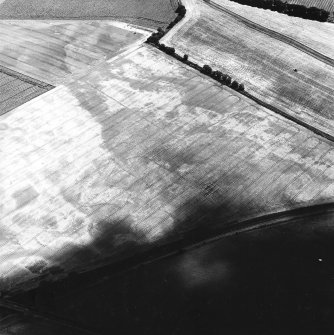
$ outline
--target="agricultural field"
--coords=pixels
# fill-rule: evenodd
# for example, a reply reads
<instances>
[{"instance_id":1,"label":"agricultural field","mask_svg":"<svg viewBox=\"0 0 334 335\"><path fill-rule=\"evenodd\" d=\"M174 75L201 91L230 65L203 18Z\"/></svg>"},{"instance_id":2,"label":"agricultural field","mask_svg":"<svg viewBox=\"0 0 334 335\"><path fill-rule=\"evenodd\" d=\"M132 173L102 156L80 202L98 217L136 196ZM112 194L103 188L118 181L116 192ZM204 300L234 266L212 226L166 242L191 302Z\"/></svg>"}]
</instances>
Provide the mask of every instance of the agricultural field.
<instances>
[{"instance_id":1,"label":"agricultural field","mask_svg":"<svg viewBox=\"0 0 334 335\"><path fill-rule=\"evenodd\" d=\"M70 77L82 75L99 62L107 60L140 44L147 38L148 32L134 28L126 24L112 22L82 21L18 21L6 20L0 22L0 65L53 85L57 85L67 81Z\"/></svg>"},{"instance_id":2,"label":"agricultural field","mask_svg":"<svg viewBox=\"0 0 334 335\"><path fill-rule=\"evenodd\" d=\"M249 20L289 37L329 57L334 58L334 42L332 42L334 34L334 24L326 22L319 22L290 16L273 11L263 9L239 4L239 3L228 0L211 0L211 3L215 3L244 17Z\"/></svg>"},{"instance_id":3,"label":"agricultural field","mask_svg":"<svg viewBox=\"0 0 334 335\"><path fill-rule=\"evenodd\" d=\"M202 1L185 1L188 6L188 20L173 33L164 37L162 42L173 47L180 53L188 54L190 59L201 65L208 64L213 68L221 71L230 75L239 82L243 82L247 91L267 103L307 122L332 135L334 131L333 105L334 101L334 70L331 64L315 57L299 49L258 30L252 28L237 18L225 12L212 8Z\"/></svg>"},{"instance_id":4,"label":"agricultural field","mask_svg":"<svg viewBox=\"0 0 334 335\"><path fill-rule=\"evenodd\" d=\"M330 266L321 266L315 255L322 255L326 263L330 262L334 253L334 247L332 241L334 212L320 215L314 215L298 220L290 220L283 224L221 238L153 262L148 262L140 266L113 276L96 285L84 285L75 289L67 289L63 286L48 286L48 291L53 292L56 298L50 301L42 301L43 294L37 290L40 301L47 305L47 310L77 323L91 328L97 325L100 334L112 334L115 328L120 334L161 335L179 335L226 334L230 335L251 334L274 335L273 327L278 328L280 333L286 334L289 329L294 333L308 335L316 334L320 323L313 321L322 319L328 329L334 329L334 311L330 307L334 297L332 278L332 270ZM37 334L29 331L23 335ZM95 315L99 316L98 326ZM200 310L201 317L197 317Z\"/></svg>"},{"instance_id":5,"label":"agricultural field","mask_svg":"<svg viewBox=\"0 0 334 335\"><path fill-rule=\"evenodd\" d=\"M151 28L164 27L176 17L174 11L177 7L177 0L127 0L121 1L99 0L6 0L0 2L0 19L97 19L101 20L108 19L123 21L137 24Z\"/></svg>"},{"instance_id":6,"label":"agricultural field","mask_svg":"<svg viewBox=\"0 0 334 335\"><path fill-rule=\"evenodd\" d=\"M44 83L22 75L18 73L5 68L0 66L0 114L5 113L42 94L53 88L53 86Z\"/></svg>"},{"instance_id":7,"label":"agricultural field","mask_svg":"<svg viewBox=\"0 0 334 335\"><path fill-rule=\"evenodd\" d=\"M115 261L168 240L177 238L202 227L208 232L229 225L237 226L240 220L312 204L331 201L334 195L333 180L334 149L331 142L254 103L233 90L218 85L210 79L150 46L143 46L124 57L102 63L88 73L54 89L18 108L0 117L2 158L0 162L1 179L0 236L0 290L8 290L32 279L52 273L96 266L103 261Z\"/></svg>"},{"instance_id":8,"label":"agricultural field","mask_svg":"<svg viewBox=\"0 0 334 335\"><path fill-rule=\"evenodd\" d=\"M332 0L287 0L288 3L292 4L296 4L303 5L306 7L315 7L326 10L331 12L334 11L334 1Z\"/></svg>"}]
</instances>

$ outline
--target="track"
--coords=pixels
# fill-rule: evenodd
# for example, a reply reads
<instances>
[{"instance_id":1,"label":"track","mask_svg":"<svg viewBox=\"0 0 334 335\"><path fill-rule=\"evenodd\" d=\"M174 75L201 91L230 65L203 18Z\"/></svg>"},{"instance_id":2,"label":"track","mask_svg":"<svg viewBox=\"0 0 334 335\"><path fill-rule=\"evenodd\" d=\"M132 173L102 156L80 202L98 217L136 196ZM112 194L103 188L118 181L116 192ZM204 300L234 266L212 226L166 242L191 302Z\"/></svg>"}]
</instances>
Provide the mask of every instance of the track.
<instances>
[{"instance_id":1,"label":"track","mask_svg":"<svg viewBox=\"0 0 334 335\"><path fill-rule=\"evenodd\" d=\"M258 31L283 42L307 54L328 65L334 67L334 61L332 58L328 57L305 45L291 38L256 23L230 10L229 10L222 6L215 3L211 2L204 1L207 5L211 7L219 10L227 14L232 16L250 28Z\"/></svg>"}]
</instances>

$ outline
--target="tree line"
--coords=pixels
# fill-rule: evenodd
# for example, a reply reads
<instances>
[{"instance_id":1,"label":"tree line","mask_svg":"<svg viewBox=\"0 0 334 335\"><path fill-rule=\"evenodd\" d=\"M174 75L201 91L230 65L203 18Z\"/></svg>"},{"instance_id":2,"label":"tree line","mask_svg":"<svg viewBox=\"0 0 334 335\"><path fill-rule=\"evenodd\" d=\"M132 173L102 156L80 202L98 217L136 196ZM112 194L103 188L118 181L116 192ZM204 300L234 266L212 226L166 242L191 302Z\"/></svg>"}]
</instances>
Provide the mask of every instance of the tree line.
<instances>
[{"instance_id":1,"label":"tree line","mask_svg":"<svg viewBox=\"0 0 334 335\"><path fill-rule=\"evenodd\" d=\"M179 14L176 17L167 27L165 32L162 28L158 28L158 31L154 33L148 38L147 42L150 43L154 44L158 43L161 38L172 28L179 22L180 22L185 15L186 13L186 9L184 5L179 4L177 10L176 8L175 13Z\"/></svg>"},{"instance_id":2,"label":"tree line","mask_svg":"<svg viewBox=\"0 0 334 335\"><path fill-rule=\"evenodd\" d=\"M179 5L176 11L178 15L175 20L170 23L165 30L158 28L157 32L152 33L152 35L145 41L148 43L156 47L160 50L177 59L206 75L217 81L221 84L226 85L237 91L244 91L245 88L243 83L239 83L235 80L232 80L231 76L225 74L220 71L212 69L209 65L205 65L201 66L189 60L187 53L182 56L176 53L175 48L169 47L162 43L160 43L160 39L177 23L184 17L186 13L186 9L183 5Z\"/></svg>"},{"instance_id":3,"label":"tree line","mask_svg":"<svg viewBox=\"0 0 334 335\"><path fill-rule=\"evenodd\" d=\"M308 8L302 5L294 4L289 4L280 0L231 0L242 4L256 7L261 8L268 9L282 13L292 16L300 17L305 19L309 19L323 22L327 21L330 14L328 11L314 7Z\"/></svg>"}]
</instances>

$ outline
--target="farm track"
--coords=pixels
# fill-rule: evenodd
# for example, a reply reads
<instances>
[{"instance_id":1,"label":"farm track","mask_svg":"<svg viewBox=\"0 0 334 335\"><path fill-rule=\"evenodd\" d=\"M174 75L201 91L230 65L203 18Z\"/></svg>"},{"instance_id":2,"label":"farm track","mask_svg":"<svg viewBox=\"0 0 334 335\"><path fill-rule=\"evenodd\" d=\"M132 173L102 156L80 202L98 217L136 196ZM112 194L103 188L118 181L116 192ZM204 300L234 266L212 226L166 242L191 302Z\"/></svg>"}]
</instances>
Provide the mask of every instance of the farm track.
<instances>
[{"instance_id":1,"label":"farm track","mask_svg":"<svg viewBox=\"0 0 334 335\"><path fill-rule=\"evenodd\" d=\"M211 7L219 10L227 14L232 16L243 23L248 27L263 33L269 36L287 44L305 53L330 66L334 67L334 61L332 58L328 57L305 45L291 38L256 23L222 6L212 2L208 2L204 1L207 5Z\"/></svg>"}]
</instances>

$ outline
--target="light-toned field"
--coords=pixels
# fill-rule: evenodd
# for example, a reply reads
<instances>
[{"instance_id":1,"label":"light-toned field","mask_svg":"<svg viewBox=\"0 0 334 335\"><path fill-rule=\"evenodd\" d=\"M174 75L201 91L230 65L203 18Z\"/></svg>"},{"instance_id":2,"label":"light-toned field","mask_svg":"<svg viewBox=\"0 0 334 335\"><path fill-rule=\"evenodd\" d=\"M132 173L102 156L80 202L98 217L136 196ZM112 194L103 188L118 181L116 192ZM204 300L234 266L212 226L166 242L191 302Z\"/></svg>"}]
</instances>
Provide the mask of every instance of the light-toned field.
<instances>
[{"instance_id":1,"label":"light-toned field","mask_svg":"<svg viewBox=\"0 0 334 335\"><path fill-rule=\"evenodd\" d=\"M174 12L177 6L176 0L125 0L121 1L99 0L8 0L4 1L0 1L0 19L7 19L71 19L110 19L124 21L138 24L156 29L158 26L166 26L177 16Z\"/></svg>"},{"instance_id":2,"label":"light-toned field","mask_svg":"<svg viewBox=\"0 0 334 335\"><path fill-rule=\"evenodd\" d=\"M79 76L101 61L107 60L143 42L150 33L141 30L132 28L127 25L113 22L77 21L0 21L0 65L4 66L29 76L51 84L59 84L67 81L69 77Z\"/></svg>"},{"instance_id":3,"label":"light-toned field","mask_svg":"<svg viewBox=\"0 0 334 335\"><path fill-rule=\"evenodd\" d=\"M328 11L333 11L334 9L334 1L332 0L287 0L288 3L292 4L296 4L303 5L309 8L310 7L315 7L327 10Z\"/></svg>"},{"instance_id":4,"label":"light-toned field","mask_svg":"<svg viewBox=\"0 0 334 335\"><path fill-rule=\"evenodd\" d=\"M276 12L259 8L239 4L239 3L228 0L215 0L210 2L216 3L244 17L265 27L281 33L302 43L309 47L314 49L323 54L334 59L334 25L330 23L314 21L290 16Z\"/></svg>"},{"instance_id":5,"label":"light-toned field","mask_svg":"<svg viewBox=\"0 0 334 335\"><path fill-rule=\"evenodd\" d=\"M328 65L296 48L249 27L230 15L213 8L198 0L192 1L185 1L189 17L187 22L180 26L179 30L163 39L164 43L175 47L178 52L188 54L190 58L199 64L209 64L214 68L231 75L240 82L244 83L247 91L268 103L320 128L327 133L334 134L333 106L334 102L334 70L332 66ZM191 15L195 7L195 16ZM295 67L299 72L294 72Z\"/></svg>"},{"instance_id":6,"label":"light-toned field","mask_svg":"<svg viewBox=\"0 0 334 335\"><path fill-rule=\"evenodd\" d=\"M0 258L1 288L7 288L39 275L47 268L57 266L67 270L82 266L91 267L107 256L116 259L125 253L129 255L166 237L173 238L204 225L206 230L213 229L212 225L236 224L241 219L315 203L332 201L334 194L334 151L332 143L289 121L265 109L255 105L250 100L227 88L218 86L213 81L149 46L144 46L124 58L101 64L85 76L59 87L0 117L2 158L0 162L1 193ZM212 223L212 210L216 221Z\"/></svg>"}]
</instances>

